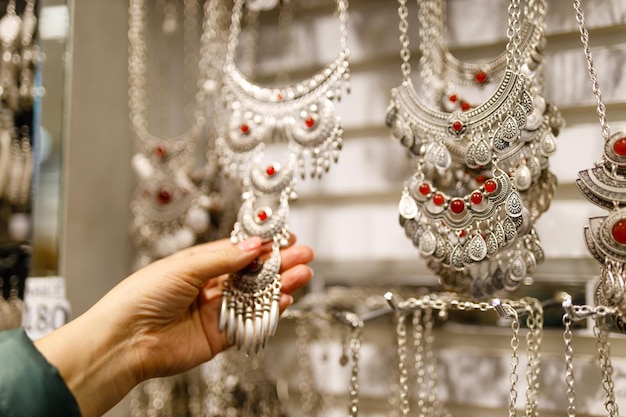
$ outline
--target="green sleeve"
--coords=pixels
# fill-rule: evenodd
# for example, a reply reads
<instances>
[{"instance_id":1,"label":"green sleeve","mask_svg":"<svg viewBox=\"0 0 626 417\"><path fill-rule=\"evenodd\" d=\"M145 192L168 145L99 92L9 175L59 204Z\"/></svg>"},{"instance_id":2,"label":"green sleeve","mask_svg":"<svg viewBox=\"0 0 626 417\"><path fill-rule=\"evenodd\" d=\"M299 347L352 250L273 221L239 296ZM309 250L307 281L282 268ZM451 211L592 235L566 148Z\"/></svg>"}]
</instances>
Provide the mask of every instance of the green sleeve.
<instances>
[{"instance_id":1,"label":"green sleeve","mask_svg":"<svg viewBox=\"0 0 626 417\"><path fill-rule=\"evenodd\" d=\"M0 417L80 417L81 415L77 402L62 378L57 369L46 360L35 347L22 328L0 332Z\"/></svg>"}]
</instances>

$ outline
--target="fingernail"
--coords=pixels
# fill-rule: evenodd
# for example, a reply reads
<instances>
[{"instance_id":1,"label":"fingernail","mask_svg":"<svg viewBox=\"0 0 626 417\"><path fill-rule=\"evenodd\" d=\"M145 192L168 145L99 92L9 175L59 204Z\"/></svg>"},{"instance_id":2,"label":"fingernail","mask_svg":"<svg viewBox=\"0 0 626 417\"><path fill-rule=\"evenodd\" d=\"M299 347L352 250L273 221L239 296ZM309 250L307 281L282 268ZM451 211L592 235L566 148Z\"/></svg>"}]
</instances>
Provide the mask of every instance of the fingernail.
<instances>
[{"instance_id":1,"label":"fingernail","mask_svg":"<svg viewBox=\"0 0 626 417\"><path fill-rule=\"evenodd\" d=\"M261 238L257 236L254 236L238 243L237 247L241 250L245 252L253 251L253 250L257 249L261 246L262 242Z\"/></svg>"}]
</instances>

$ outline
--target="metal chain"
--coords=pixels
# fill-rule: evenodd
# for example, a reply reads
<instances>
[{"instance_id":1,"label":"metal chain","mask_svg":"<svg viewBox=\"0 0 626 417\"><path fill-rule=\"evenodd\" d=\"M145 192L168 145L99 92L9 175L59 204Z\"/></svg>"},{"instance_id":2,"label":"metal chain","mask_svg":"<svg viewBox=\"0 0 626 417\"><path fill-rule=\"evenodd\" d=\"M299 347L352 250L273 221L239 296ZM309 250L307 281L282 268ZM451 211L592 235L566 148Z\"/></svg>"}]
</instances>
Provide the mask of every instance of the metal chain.
<instances>
[{"instance_id":1,"label":"metal chain","mask_svg":"<svg viewBox=\"0 0 626 417\"><path fill-rule=\"evenodd\" d=\"M529 326L530 331L533 333L534 345L533 351L528 354L533 356L533 365L529 370L531 373L530 383L531 387L531 393L529 401L532 406L528 409L530 416L534 417L538 416L538 399L540 388L541 355L540 350L543 334L543 326L544 322L543 317L543 307L540 301L535 298L527 298L532 310L533 316L534 327Z\"/></svg>"},{"instance_id":2,"label":"metal chain","mask_svg":"<svg viewBox=\"0 0 626 417\"><path fill-rule=\"evenodd\" d=\"M573 363L572 335L571 326L572 321L569 314L565 313L563 316L562 321L564 325L564 330L563 337L565 345L565 380L567 388L566 394L568 402L567 413L569 417L576 417L575 399L576 397L574 384Z\"/></svg>"},{"instance_id":3,"label":"metal chain","mask_svg":"<svg viewBox=\"0 0 626 417\"><path fill-rule=\"evenodd\" d=\"M400 20L399 25L400 36L399 38L401 45L400 56L402 60L401 69L404 81L410 80L409 79L411 71L410 57L411 55L409 47L408 22L408 10L406 4L406 0L399 0L399 5L398 12Z\"/></svg>"},{"instance_id":4,"label":"metal chain","mask_svg":"<svg viewBox=\"0 0 626 417\"><path fill-rule=\"evenodd\" d=\"M396 328L397 346L399 381L399 410L401 416L407 416L410 410L409 401L408 372L406 365L407 353L406 315L402 314L398 314Z\"/></svg>"},{"instance_id":5,"label":"metal chain","mask_svg":"<svg viewBox=\"0 0 626 417\"><path fill-rule=\"evenodd\" d=\"M306 415L311 415L315 404L315 394L312 386L313 382L312 370L309 346L310 342L309 331L306 325L306 317L298 317L296 324L296 349L298 357L298 362L299 388L301 396L301 411Z\"/></svg>"},{"instance_id":6,"label":"metal chain","mask_svg":"<svg viewBox=\"0 0 626 417\"><path fill-rule=\"evenodd\" d=\"M606 114L606 108L603 101L595 67L591 52L589 40L589 34L585 24L585 18L581 3L581 0L574 0L573 4L576 12L576 19L578 23L581 36L581 41L584 48L584 52L587 62L588 70L592 86L592 90L597 103L597 112L601 127L602 135L605 141L608 141L610 134L610 130Z\"/></svg>"},{"instance_id":7,"label":"metal chain","mask_svg":"<svg viewBox=\"0 0 626 417\"><path fill-rule=\"evenodd\" d=\"M609 417L614 417L619 416L618 406L615 398L614 385L612 377L613 371L610 354L610 347L607 338L606 316L602 316L596 315L595 318L593 331L596 338L596 347L599 354L599 361L602 374L602 385L607 397L605 403L605 407L608 413Z\"/></svg>"},{"instance_id":8,"label":"metal chain","mask_svg":"<svg viewBox=\"0 0 626 417\"><path fill-rule=\"evenodd\" d=\"M427 415L436 415L442 417L449 417L450 413L444 408L439 399L438 386L437 361L434 352L434 337L433 333L434 321L433 308L429 308L425 310L424 319L424 348L428 378L427 387L428 396L427 400L430 408L427 411Z\"/></svg>"},{"instance_id":9,"label":"metal chain","mask_svg":"<svg viewBox=\"0 0 626 417\"><path fill-rule=\"evenodd\" d=\"M518 70L520 63L520 52L519 47L521 43L520 30L521 32L520 13L520 0L510 0L508 8L508 19L507 36L508 40L506 48L507 54L507 65L508 69Z\"/></svg>"},{"instance_id":10,"label":"metal chain","mask_svg":"<svg viewBox=\"0 0 626 417\"><path fill-rule=\"evenodd\" d=\"M510 397L509 412L509 417L515 417L516 415L517 390L516 388L518 380L517 368L519 364L519 357L517 353L519 346L519 336L520 322L516 311L512 308L513 321L512 319L511 327L513 335L512 336L511 343L512 353L510 361L511 365L511 372L509 378L511 384L509 393Z\"/></svg>"},{"instance_id":11,"label":"metal chain","mask_svg":"<svg viewBox=\"0 0 626 417\"><path fill-rule=\"evenodd\" d=\"M349 403L348 414L351 417L355 417L358 415L359 395L359 385L358 381L359 365L360 352L362 343L362 338L363 322L353 315L350 344L352 365L351 369L350 382Z\"/></svg>"},{"instance_id":12,"label":"metal chain","mask_svg":"<svg viewBox=\"0 0 626 417\"><path fill-rule=\"evenodd\" d=\"M425 416L426 410L426 398L425 367L424 344L424 328L422 322L423 309L415 309L412 314L413 330L414 365L416 390L418 395L417 412L420 417Z\"/></svg>"}]
</instances>

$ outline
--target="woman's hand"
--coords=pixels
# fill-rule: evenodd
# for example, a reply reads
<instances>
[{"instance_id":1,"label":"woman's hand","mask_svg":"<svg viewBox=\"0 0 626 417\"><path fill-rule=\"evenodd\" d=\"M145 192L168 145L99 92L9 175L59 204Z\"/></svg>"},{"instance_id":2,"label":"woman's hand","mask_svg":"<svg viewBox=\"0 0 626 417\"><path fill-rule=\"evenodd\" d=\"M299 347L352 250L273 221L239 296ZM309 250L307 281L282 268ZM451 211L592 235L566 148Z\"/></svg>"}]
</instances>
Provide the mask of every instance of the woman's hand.
<instances>
[{"instance_id":1,"label":"woman's hand","mask_svg":"<svg viewBox=\"0 0 626 417\"><path fill-rule=\"evenodd\" d=\"M49 361L58 368L78 402L84 417L100 415L119 401L137 384L151 377L172 375L192 368L208 360L228 347L225 335L218 328L223 283L230 272L241 269L257 258L271 252L271 244L263 244L259 237L253 237L234 246L226 239L192 247L158 261L134 273L115 287L87 312L72 322L36 342L36 346ZM312 276L312 271L306 264L313 259L313 252L308 246L295 246L293 237L288 247L281 250L281 278L282 284L281 311L292 302L291 293L304 286Z\"/></svg>"}]
</instances>

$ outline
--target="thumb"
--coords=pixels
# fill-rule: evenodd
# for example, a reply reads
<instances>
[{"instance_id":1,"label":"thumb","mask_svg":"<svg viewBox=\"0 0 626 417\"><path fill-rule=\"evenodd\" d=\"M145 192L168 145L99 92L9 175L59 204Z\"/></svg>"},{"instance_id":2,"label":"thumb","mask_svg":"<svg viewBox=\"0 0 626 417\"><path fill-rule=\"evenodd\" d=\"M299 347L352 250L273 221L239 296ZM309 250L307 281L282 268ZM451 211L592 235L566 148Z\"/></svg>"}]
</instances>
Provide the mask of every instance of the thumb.
<instances>
[{"instance_id":1,"label":"thumb","mask_svg":"<svg viewBox=\"0 0 626 417\"><path fill-rule=\"evenodd\" d=\"M196 288L200 288L210 279L242 269L260 255L264 246L261 238L257 236L253 236L235 245L220 245L216 247L210 246L193 251L188 256L174 257L170 259L169 269L173 271L183 279Z\"/></svg>"}]
</instances>

